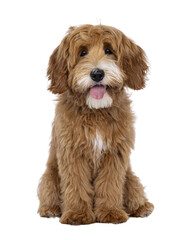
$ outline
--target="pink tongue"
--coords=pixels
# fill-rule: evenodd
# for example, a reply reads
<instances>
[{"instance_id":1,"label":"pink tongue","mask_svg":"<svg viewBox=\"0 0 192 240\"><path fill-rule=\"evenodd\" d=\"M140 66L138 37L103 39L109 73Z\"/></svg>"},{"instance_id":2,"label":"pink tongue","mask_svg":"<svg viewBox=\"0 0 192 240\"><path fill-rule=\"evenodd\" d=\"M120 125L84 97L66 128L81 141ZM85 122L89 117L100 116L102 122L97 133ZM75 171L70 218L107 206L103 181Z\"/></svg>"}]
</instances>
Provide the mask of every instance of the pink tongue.
<instances>
[{"instance_id":1,"label":"pink tongue","mask_svg":"<svg viewBox=\"0 0 192 240\"><path fill-rule=\"evenodd\" d=\"M97 85L95 86L90 89L90 93L93 98L98 99L102 99L106 91L106 87L101 85Z\"/></svg>"}]
</instances>

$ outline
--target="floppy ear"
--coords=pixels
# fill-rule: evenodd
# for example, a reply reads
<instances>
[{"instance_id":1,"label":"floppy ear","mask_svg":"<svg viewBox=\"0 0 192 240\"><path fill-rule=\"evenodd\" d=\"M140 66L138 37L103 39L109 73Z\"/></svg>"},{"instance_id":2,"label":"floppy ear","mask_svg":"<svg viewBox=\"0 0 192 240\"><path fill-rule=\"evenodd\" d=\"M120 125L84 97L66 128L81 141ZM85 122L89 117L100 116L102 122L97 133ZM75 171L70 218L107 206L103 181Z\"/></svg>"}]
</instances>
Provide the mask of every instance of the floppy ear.
<instances>
[{"instance_id":1,"label":"floppy ear","mask_svg":"<svg viewBox=\"0 0 192 240\"><path fill-rule=\"evenodd\" d=\"M122 59L123 69L126 77L125 81L125 85L135 90L139 90L145 87L146 77L148 67L146 58L145 53L142 48L141 48L130 40L125 36L123 36L122 43L122 48L123 46L122 53Z\"/></svg>"},{"instance_id":2,"label":"floppy ear","mask_svg":"<svg viewBox=\"0 0 192 240\"><path fill-rule=\"evenodd\" d=\"M68 54L69 45L68 47L69 44L67 40L67 37L65 37L59 46L55 49L50 57L47 72L48 79L51 81L50 85L48 89L49 90L53 92L55 94L59 93L59 94L64 92L67 88L68 71L67 60L68 62L69 52Z\"/></svg>"}]
</instances>

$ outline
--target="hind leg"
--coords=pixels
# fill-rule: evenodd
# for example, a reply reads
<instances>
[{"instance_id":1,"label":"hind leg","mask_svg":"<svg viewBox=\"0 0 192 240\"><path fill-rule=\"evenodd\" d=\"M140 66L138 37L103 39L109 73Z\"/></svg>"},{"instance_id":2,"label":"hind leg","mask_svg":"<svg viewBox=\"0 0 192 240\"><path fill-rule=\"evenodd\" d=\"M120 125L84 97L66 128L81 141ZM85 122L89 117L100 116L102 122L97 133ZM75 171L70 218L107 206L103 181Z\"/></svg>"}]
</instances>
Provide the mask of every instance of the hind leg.
<instances>
[{"instance_id":1,"label":"hind leg","mask_svg":"<svg viewBox=\"0 0 192 240\"><path fill-rule=\"evenodd\" d=\"M130 168L129 168L126 174L125 184L124 189L124 204L125 210L130 216L135 217L146 217L151 214L154 208L153 204L149 202L148 201L145 195L144 189L137 176L136 177Z\"/></svg>"},{"instance_id":2,"label":"hind leg","mask_svg":"<svg viewBox=\"0 0 192 240\"><path fill-rule=\"evenodd\" d=\"M59 179L58 175L57 170L48 166L45 172L42 177L41 181L39 185L38 191L38 195L40 202L39 208L38 211L41 217L56 217L61 215L60 207L59 194Z\"/></svg>"},{"instance_id":3,"label":"hind leg","mask_svg":"<svg viewBox=\"0 0 192 240\"><path fill-rule=\"evenodd\" d=\"M58 218L61 214L60 205L60 186L59 188L60 182L58 173L58 169L56 156L54 135L53 134L50 149L50 153L48 161L46 170L41 179L38 189L38 195L40 202L38 213L39 213L41 217L54 217L58 216Z\"/></svg>"}]
</instances>

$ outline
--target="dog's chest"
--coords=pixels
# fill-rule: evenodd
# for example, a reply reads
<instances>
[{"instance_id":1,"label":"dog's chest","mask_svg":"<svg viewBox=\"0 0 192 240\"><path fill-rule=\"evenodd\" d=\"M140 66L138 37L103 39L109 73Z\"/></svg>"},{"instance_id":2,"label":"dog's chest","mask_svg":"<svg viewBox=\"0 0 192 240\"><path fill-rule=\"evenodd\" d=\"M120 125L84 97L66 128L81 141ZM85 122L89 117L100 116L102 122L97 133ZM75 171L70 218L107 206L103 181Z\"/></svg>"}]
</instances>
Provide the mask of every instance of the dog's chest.
<instances>
[{"instance_id":1,"label":"dog's chest","mask_svg":"<svg viewBox=\"0 0 192 240\"><path fill-rule=\"evenodd\" d=\"M98 130L96 130L94 134L94 135L88 137L90 138L86 140L88 140L90 144L89 145L91 148L93 155L93 159L94 163L96 161L100 161L101 156L102 152L106 150L106 146L105 142L104 142L102 137Z\"/></svg>"},{"instance_id":2,"label":"dog's chest","mask_svg":"<svg viewBox=\"0 0 192 240\"><path fill-rule=\"evenodd\" d=\"M92 142L93 150L95 155L98 155L98 158L101 154L102 150L105 150L105 146L102 138L98 131L97 130L95 136L92 140Z\"/></svg>"}]
</instances>

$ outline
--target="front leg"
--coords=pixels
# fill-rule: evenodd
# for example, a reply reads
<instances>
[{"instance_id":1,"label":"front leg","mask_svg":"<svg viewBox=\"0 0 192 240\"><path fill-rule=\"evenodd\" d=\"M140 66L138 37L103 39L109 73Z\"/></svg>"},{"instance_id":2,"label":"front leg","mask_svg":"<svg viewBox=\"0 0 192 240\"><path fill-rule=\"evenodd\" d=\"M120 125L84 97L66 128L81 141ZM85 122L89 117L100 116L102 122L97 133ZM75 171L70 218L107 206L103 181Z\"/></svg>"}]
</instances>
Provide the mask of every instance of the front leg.
<instances>
[{"instance_id":1,"label":"front leg","mask_svg":"<svg viewBox=\"0 0 192 240\"><path fill-rule=\"evenodd\" d=\"M95 222L95 216L92 210L93 204L93 196L94 194L93 187L91 184L91 172L87 160L82 157L77 159L72 159L67 162L63 161L62 163L60 160L60 172L61 186L60 184L61 190L61 203L62 215L60 219L60 223L80 225L81 224L89 224Z\"/></svg>"},{"instance_id":2,"label":"front leg","mask_svg":"<svg viewBox=\"0 0 192 240\"><path fill-rule=\"evenodd\" d=\"M128 218L127 213L123 209L123 192L125 172L125 167L123 163L116 154L106 153L103 158L101 166L98 175L95 180L94 184L95 190L95 213L97 222L110 223L119 223L126 222Z\"/></svg>"}]
</instances>

